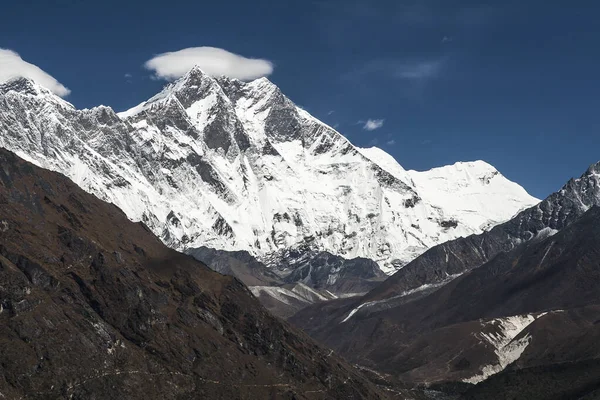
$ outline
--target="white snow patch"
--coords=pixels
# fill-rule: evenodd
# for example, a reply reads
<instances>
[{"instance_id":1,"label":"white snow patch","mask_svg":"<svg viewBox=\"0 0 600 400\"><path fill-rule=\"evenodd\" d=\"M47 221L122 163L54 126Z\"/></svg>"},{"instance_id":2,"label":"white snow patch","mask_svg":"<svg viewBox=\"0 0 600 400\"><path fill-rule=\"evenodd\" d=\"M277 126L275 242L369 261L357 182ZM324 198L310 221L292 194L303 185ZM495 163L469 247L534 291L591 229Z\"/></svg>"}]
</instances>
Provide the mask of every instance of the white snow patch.
<instances>
[{"instance_id":1,"label":"white snow patch","mask_svg":"<svg viewBox=\"0 0 600 400\"><path fill-rule=\"evenodd\" d=\"M536 237L539 239L544 239L553 236L557 233L558 233L558 230L550 228L551 227L545 227L537 233Z\"/></svg>"},{"instance_id":2,"label":"white snow patch","mask_svg":"<svg viewBox=\"0 0 600 400\"><path fill-rule=\"evenodd\" d=\"M321 301L325 301L329 300L329 299L303 283L299 282L293 288L291 291L308 300L311 300L311 298L315 298Z\"/></svg>"},{"instance_id":3,"label":"white snow patch","mask_svg":"<svg viewBox=\"0 0 600 400\"><path fill-rule=\"evenodd\" d=\"M262 293L275 299L287 305L291 305L290 298L292 298L304 303L308 302L306 299L291 291L287 289L279 287L269 286L251 286L249 288L255 297L259 297Z\"/></svg>"},{"instance_id":4,"label":"white snow patch","mask_svg":"<svg viewBox=\"0 0 600 400\"><path fill-rule=\"evenodd\" d=\"M513 316L502 318L497 318L482 324L483 329L491 327L497 331L488 334L483 332L480 337L486 342L493 346L496 355L498 359L496 363L487 365L483 367L480 373L470 378L462 380L465 382L475 384L481 382L489 377L502 371L509 365L518 359L522 354L531 341L531 335L527 334L519 339L515 340L527 327L537 319L545 315L545 313L535 315L531 314Z\"/></svg>"},{"instance_id":5,"label":"white snow patch","mask_svg":"<svg viewBox=\"0 0 600 400\"><path fill-rule=\"evenodd\" d=\"M465 272L452 275L448 275L444 281L433 284L426 284L410 290L404 291L400 294L386 299L367 302L360 305L356 308L351 311L345 319L339 323L343 323L350 319L354 315L361 309L364 307L369 307L377 304L388 303L393 301L399 298L430 289L437 288L442 286L462 275Z\"/></svg>"},{"instance_id":6,"label":"white snow patch","mask_svg":"<svg viewBox=\"0 0 600 400\"><path fill-rule=\"evenodd\" d=\"M345 319L340 322L343 323L347 321L362 308L369 305L375 303L373 302L368 302L360 305L356 308L351 311Z\"/></svg>"}]
</instances>

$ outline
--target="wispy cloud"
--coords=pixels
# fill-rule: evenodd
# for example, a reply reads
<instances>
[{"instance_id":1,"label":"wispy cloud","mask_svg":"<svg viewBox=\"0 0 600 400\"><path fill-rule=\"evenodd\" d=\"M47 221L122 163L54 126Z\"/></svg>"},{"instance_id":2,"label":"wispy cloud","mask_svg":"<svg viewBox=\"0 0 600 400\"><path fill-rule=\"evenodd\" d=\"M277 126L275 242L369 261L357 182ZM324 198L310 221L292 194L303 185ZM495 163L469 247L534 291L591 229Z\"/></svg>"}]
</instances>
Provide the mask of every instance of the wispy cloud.
<instances>
[{"instance_id":1,"label":"wispy cloud","mask_svg":"<svg viewBox=\"0 0 600 400\"><path fill-rule=\"evenodd\" d=\"M441 72L443 64L443 60L431 60L427 61L423 61L400 63L392 67L395 69L394 74L398 78L410 80L422 80L437 77Z\"/></svg>"},{"instance_id":2,"label":"wispy cloud","mask_svg":"<svg viewBox=\"0 0 600 400\"><path fill-rule=\"evenodd\" d=\"M432 59L383 59L371 61L341 76L343 80L356 81L369 76L375 76L386 77L405 81L420 82L426 81L442 76L447 57L441 57Z\"/></svg>"},{"instance_id":3,"label":"wispy cloud","mask_svg":"<svg viewBox=\"0 0 600 400\"><path fill-rule=\"evenodd\" d=\"M375 20L391 22L407 26L465 25L476 25L487 22L500 12L503 7L486 4L475 5L449 4L445 0L391 1L354 0L316 0L311 3L323 18L335 18L348 21L348 25L361 20Z\"/></svg>"},{"instance_id":4,"label":"wispy cloud","mask_svg":"<svg viewBox=\"0 0 600 400\"><path fill-rule=\"evenodd\" d=\"M386 142L386 144L390 146L392 146L396 144L396 141L393 139Z\"/></svg>"},{"instance_id":5,"label":"wispy cloud","mask_svg":"<svg viewBox=\"0 0 600 400\"><path fill-rule=\"evenodd\" d=\"M63 97L69 95L71 91L53 77L35 65L23 60L19 54L11 50L0 48L0 83L16 78L27 78L32 80L48 89L57 95Z\"/></svg>"},{"instance_id":6,"label":"wispy cloud","mask_svg":"<svg viewBox=\"0 0 600 400\"><path fill-rule=\"evenodd\" d=\"M384 124L385 119L368 119L365 123L364 121L363 129L369 131L373 131L381 128Z\"/></svg>"},{"instance_id":7,"label":"wispy cloud","mask_svg":"<svg viewBox=\"0 0 600 400\"><path fill-rule=\"evenodd\" d=\"M314 8L315 22L324 40L331 46L349 46L366 37L373 37L374 32L388 33L393 32L400 40L420 34L425 29L450 29L454 32L469 30L479 30L494 22L504 9L509 8L506 4L491 5L487 4L465 4L465 2L450 2L442 0L401 0L391 1L355 0L314 0L308 3Z\"/></svg>"},{"instance_id":8,"label":"wispy cloud","mask_svg":"<svg viewBox=\"0 0 600 400\"><path fill-rule=\"evenodd\" d=\"M124 77L127 79L128 79L132 78L132 74L128 73L127 73L123 75L125 76Z\"/></svg>"},{"instance_id":9,"label":"wispy cloud","mask_svg":"<svg viewBox=\"0 0 600 400\"><path fill-rule=\"evenodd\" d=\"M262 59L247 58L220 48L208 47L195 47L160 54L147 61L144 65L146 69L153 71L156 78L168 80L174 80L184 75L195 66L200 67L203 71L212 76L219 76L223 75L242 80L250 80L270 75L273 71L274 67L273 62Z\"/></svg>"}]
</instances>

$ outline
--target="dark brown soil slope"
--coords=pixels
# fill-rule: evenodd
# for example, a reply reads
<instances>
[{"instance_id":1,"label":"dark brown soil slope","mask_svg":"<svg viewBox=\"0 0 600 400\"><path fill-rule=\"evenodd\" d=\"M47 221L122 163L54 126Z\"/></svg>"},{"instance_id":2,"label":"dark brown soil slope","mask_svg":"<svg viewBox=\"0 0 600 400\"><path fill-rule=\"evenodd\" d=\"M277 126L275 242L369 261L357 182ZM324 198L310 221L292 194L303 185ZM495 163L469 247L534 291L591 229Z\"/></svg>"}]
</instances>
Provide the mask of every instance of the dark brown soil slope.
<instances>
[{"instance_id":1,"label":"dark brown soil slope","mask_svg":"<svg viewBox=\"0 0 600 400\"><path fill-rule=\"evenodd\" d=\"M267 399L382 398L378 390L350 366L315 344L310 338L269 314L237 279L213 272L193 258L168 249L143 225L130 222L119 209L84 192L62 175L35 167L0 148L0 398L52 399L57 398L88 399Z\"/></svg>"}]
</instances>

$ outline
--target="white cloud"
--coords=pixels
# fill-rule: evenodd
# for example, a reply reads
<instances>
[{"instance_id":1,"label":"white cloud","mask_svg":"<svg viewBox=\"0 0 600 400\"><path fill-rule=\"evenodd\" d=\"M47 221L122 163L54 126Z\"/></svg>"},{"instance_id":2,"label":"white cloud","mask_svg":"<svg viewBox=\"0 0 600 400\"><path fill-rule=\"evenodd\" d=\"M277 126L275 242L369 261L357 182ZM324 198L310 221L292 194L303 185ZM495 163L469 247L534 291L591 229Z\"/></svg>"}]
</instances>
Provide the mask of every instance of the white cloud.
<instances>
[{"instance_id":1,"label":"white cloud","mask_svg":"<svg viewBox=\"0 0 600 400\"><path fill-rule=\"evenodd\" d=\"M368 131L372 131L381 128L384 124L384 119L368 119L364 124L363 129Z\"/></svg>"},{"instance_id":2,"label":"white cloud","mask_svg":"<svg viewBox=\"0 0 600 400\"><path fill-rule=\"evenodd\" d=\"M273 71L273 63L267 60L247 58L227 51L223 49L211 47L197 47L193 48L188 48L177 51L160 54L149 60L144 64L145 68L154 72L157 78L168 80L174 80L182 76L195 66L200 67L203 71L212 76L219 76L223 75L242 80L250 80L270 75Z\"/></svg>"},{"instance_id":3,"label":"white cloud","mask_svg":"<svg viewBox=\"0 0 600 400\"><path fill-rule=\"evenodd\" d=\"M396 144L396 141L393 139L388 141L387 140L386 144L392 146Z\"/></svg>"},{"instance_id":4,"label":"white cloud","mask_svg":"<svg viewBox=\"0 0 600 400\"><path fill-rule=\"evenodd\" d=\"M71 91L60 83L50 75L35 65L27 62L22 59L19 54L11 50L0 48L0 82L5 82L11 79L21 77L31 79L48 89L57 95L63 97L68 95Z\"/></svg>"}]
</instances>

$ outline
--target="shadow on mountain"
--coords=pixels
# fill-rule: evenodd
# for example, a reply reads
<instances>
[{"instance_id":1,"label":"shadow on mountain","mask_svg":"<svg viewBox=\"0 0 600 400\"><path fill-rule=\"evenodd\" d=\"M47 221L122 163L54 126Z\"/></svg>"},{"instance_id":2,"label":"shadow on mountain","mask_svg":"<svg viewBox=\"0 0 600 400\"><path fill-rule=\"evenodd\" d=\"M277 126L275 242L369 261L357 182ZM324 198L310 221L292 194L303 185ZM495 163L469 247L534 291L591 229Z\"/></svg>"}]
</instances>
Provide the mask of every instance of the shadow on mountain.
<instances>
[{"instance_id":1,"label":"shadow on mountain","mask_svg":"<svg viewBox=\"0 0 600 400\"><path fill-rule=\"evenodd\" d=\"M200 262L165 247L142 223L131 223L119 209L86 193L60 174L39 169L1 148L0 162L0 398L50 399L55 398L91 399L276 398L289 399L356 398L384 398L377 388L354 369L329 351L318 346L309 338L267 312L239 280L213 272Z\"/></svg>"}]
</instances>

